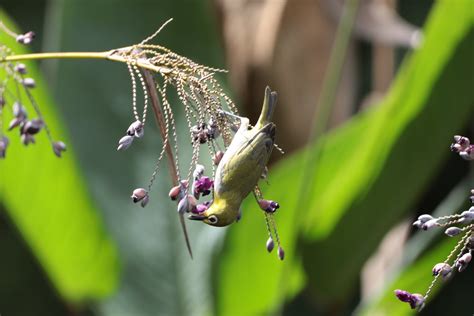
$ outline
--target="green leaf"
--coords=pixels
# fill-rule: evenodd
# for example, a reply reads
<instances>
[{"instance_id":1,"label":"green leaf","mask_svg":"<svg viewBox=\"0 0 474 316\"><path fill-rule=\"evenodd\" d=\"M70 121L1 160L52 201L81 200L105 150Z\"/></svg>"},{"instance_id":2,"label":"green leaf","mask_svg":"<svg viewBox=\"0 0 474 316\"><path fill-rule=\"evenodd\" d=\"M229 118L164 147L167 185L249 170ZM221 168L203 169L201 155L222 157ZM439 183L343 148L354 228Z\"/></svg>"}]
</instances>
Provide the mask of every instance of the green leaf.
<instances>
[{"instance_id":1,"label":"green leaf","mask_svg":"<svg viewBox=\"0 0 474 316\"><path fill-rule=\"evenodd\" d=\"M58 291L69 302L76 303L86 300L101 298L112 293L118 284L119 266L116 248L106 231L86 186L77 162L74 148L70 145L65 128L61 125L61 119L44 82L34 63L27 63L28 75L35 79L37 86L32 92L54 137L65 141L68 145L68 150L60 160L55 156L44 132L39 133L36 144L25 147L21 144L17 129L6 134L10 139L6 160L0 160L0 201L6 208L10 217L26 241ZM27 53L26 49L17 44L14 38L8 37L0 31L0 42L8 46L17 54ZM0 11L0 20L13 28L13 24L5 14ZM11 111L5 108L6 124L11 118ZM31 117L35 116L32 107L24 102ZM6 107L10 107L15 100L7 93L8 103ZM10 91L15 91L13 85L9 84Z\"/></svg>"},{"instance_id":2,"label":"green leaf","mask_svg":"<svg viewBox=\"0 0 474 316\"><path fill-rule=\"evenodd\" d=\"M324 301L341 299L354 287L361 267L387 230L404 215L423 191L449 153L448 147L453 135L461 130L469 118L474 100L474 91L468 78L472 75L472 68L466 66L473 54L472 12L469 1L439 1L434 8L425 31L424 45L406 59L385 99L376 107L358 115L345 125L330 133L320 142L307 150L320 150L322 143L324 148L313 175L303 175L316 180L310 197L300 197L298 190L305 157L303 152L289 157L270 170L270 187L263 189L268 198L278 200L282 206L276 216L287 257L284 262L276 262L275 257L267 254L264 247L266 236L263 218L254 202L249 199L243 207L244 216L240 224L230 229L219 266L218 293L218 314L229 314L246 303L241 315L254 315L278 309L287 296L294 293L295 286L289 291L292 275L302 275L296 263L302 258L308 286ZM297 238L304 240L300 247L303 251L298 253ZM299 282L296 288L302 288L304 284ZM305 203L299 203L299 199L304 199Z\"/></svg>"}]
</instances>

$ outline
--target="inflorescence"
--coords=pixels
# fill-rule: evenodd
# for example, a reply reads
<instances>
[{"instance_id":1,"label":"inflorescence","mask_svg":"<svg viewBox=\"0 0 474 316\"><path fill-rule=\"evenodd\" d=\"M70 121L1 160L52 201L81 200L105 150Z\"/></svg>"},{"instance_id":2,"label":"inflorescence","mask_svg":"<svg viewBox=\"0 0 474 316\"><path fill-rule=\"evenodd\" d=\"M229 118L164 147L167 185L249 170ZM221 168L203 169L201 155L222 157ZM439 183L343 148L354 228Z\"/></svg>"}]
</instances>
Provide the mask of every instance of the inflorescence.
<instances>
[{"instance_id":1,"label":"inflorescence","mask_svg":"<svg viewBox=\"0 0 474 316\"><path fill-rule=\"evenodd\" d=\"M93 58L99 58L126 63L131 80L132 94L131 110L133 119L124 134L118 141L117 151L124 151L144 137L148 111L151 106L162 137L163 143L147 186L134 189L131 196L133 202L145 207L150 202L150 192L158 172L160 163L166 155L172 175L174 185L169 194L170 198L177 201L177 207L189 251L192 256L183 218L184 213L202 213L213 201L197 202L202 197L210 195L213 189L213 180L216 168L232 140L232 133L236 128L224 113L239 114L234 103L225 93L215 77L216 73L227 72L224 70L201 65L162 46L150 43L172 19L166 22L153 34L138 44L101 53L77 53L77 57L87 54ZM0 43L0 66L6 72L6 77L0 84L0 123L2 122L2 110L6 104L11 104L12 118L8 130L18 127L24 145L34 143L34 135L44 129L52 144L54 153L59 157L66 148L64 143L52 140L51 134L30 91L35 85L34 80L25 76L27 72L25 65L15 61L21 57L28 59L28 55L15 56L11 50ZM173 107L168 100L168 95L173 88L183 108L188 129L189 141L192 147L191 161L183 173L179 161L178 136ZM257 199L266 216L267 227L274 226L269 224L270 216L278 207L278 203L264 200L256 187L259 193ZM20 43L28 44L34 39L34 33L17 34L9 30L0 21L0 29L12 36ZM204 176L204 167L199 162L203 146L212 158L212 176ZM28 120L27 112L21 97L21 90L25 91L26 96L38 117ZM0 124L0 157L5 157L8 141ZM60 53L43 53L44 58L66 58ZM267 246L268 251L273 250L273 241L270 236ZM8 90L7 85L10 81L14 81L15 91ZM281 260L284 256L283 249L279 248L278 254ZM140 91L143 103L139 108L138 95ZM279 240L275 231L278 244Z\"/></svg>"},{"instance_id":2,"label":"inflorescence","mask_svg":"<svg viewBox=\"0 0 474 316\"><path fill-rule=\"evenodd\" d=\"M37 134L44 130L49 141L56 156L61 157L62 152L66 150L66 145L61 141L54 140L41 112L40 107L30 91L35 88L36 84L34 79L28 76L28 70L24 63L16 62L2 62L0 65L0 71L2 79L0 82L0 159L4 159L7 154L7 149L9 145L9 139L5 134L5 130L9 131L18 130L21 141L24 145L34 144ZM7 28L0 22L0 30L15 38L18 43L26 45L31 43L36 35L32 32L28 32L24 34L17 34ZM14 53L7 46L0 44L0 60ZM11 118L9 121L8 126L4 126L5 111L11 112ZM29 118L27 106L31 108L36 117Z\"/></svg>"},{"instance_id":3,"label":"inflorescence","mask_svg":"<svg viewBox=\"0 0 474 316\"><path fill-rule=\"evenodd\" d=\"M459 214L450 215L436 218L428 214L420 215L412 225L423 230L428 230L437 227L445 228L445 234L449 237L461 236L459 241L448 256L445 261L435 264L432 271L434 278L425 295L414 293L415 294L402 290L395 290L395 294L400 301L409 303L410 307L413 309L421 310L424 306L427 299L434 286L439 278L443 280L451 278L455 273L464 271L472 259L472 255L474 250L474 206L471 206L468 210L464 211ZM451 150L457 153L463 158L467 160L474 160L474 145L471 145L470 140L466 137L455 135L454 141L451 145ZM471 192L470 200L474 205L474 188Z\"/></svg>"}]
</instances>

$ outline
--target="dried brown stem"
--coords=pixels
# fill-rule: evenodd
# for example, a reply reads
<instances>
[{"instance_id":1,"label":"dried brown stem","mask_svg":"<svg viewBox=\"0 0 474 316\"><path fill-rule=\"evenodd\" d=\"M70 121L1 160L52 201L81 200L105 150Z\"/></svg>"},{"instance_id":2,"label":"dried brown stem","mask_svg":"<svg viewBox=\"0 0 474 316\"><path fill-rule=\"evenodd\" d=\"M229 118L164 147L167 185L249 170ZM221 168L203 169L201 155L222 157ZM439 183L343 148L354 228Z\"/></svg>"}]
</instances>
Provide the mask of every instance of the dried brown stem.
<instances>
[{"instance_id":1,"label":"dried brown stem","mask_svg":"<svg viewBox=\"0 0 474 316\"><path fill-rule=\"evenodd\" d=\"M150 99L156 122L159 128L163 141L165 141L166 133L166 127L163 115L161 108L161 103L157 91L156 87L156 83L151 72L149 70L141 68L143 74L146 86ZM173 186L177 186L179 184L179 180L177 174L176 166L171 146L168 141L165 146L166 154L168 159L170 174L173 184ZM185 222L184 214L179 213L179 217L185 240L187 248L192 259L193 257L192 250Z\"/></svg>"}]
</instances>

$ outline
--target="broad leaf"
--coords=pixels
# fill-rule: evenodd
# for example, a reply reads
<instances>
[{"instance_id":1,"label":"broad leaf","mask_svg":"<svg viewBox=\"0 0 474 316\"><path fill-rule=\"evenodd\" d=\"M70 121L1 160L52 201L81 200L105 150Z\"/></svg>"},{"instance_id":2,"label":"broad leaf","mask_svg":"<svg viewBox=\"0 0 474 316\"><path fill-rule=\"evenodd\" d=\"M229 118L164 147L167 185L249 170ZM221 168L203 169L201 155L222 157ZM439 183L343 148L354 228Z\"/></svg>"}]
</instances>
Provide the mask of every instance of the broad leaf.
<instances>
[{"instance_id":1,"label":"broad leaf","mask_svg":"<svg viewBox=\"0 0 474 316\"><path fill-rule=\"evenodd\" d=\"M54 137L65 141L69 148L60 160L55 156L44 132L38 135L37 144L26 147L21 144L17 129L7 133L10 143L5 160L0 160L0 201L5 207L12 220L26 241L58 291L69 302L76 303L86 300L101 298L111 293L117 286L119 271L117 252L114 244L105 230L101 217L88 191L78 164L74 148L69 141L67 132L58 113L57 107L48 93L46 86L34 63L27 63L28 75L36 80L37 86L32 92ZM11 38L0 32L0 41L19 54L28 52L18 44ZM15 100L8 94L7 99L5 124L13 117L8 109ZM12 23L4 13L0 11L0 20L13 27ZM32 108L24 102L31 117L35 116ZM15 91L14 85L8 85L10 91Z\"/></svg>"}]
</instances>

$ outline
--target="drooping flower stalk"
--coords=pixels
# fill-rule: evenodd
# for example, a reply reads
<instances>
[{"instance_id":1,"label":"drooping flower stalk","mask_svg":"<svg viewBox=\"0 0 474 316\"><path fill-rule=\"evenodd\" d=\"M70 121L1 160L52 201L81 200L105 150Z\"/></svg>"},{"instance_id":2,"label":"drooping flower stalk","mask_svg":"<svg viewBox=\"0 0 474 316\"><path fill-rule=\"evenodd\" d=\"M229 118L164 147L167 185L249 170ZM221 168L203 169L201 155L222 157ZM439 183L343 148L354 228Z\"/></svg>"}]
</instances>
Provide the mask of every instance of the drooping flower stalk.
<instances>
[{"instance_id":1,"label":"drooping flower stalk","mask_svg":"<svg viewBox=\"0 0 474 316\"><path fill-rule=\"evenodd\" d=\"M438 227L445 228L445 234L449 237L453 238L458 236L462 236L456 245L443 262L435 264L432 269L432 273L434 277L425 294L423 295L417 293L413 294L403 290L395 290L395 294L400 301L409 303L412 309L421 310L425 305L426 301L430 295L438 279L446 280L452 277L457 272L461 272L465 270L472 259L472 255L474 251L474 206L471 206L469 209L457 214L439 217L434 217L428 214L421 214L413 224L413 226L425 230L433 229ZM458 153L464 160L474 160L474 147L467 137L456 135L453 142L450 147L452 151ZM470 201L474 204L474 188L471 192Z\"/></svg>"}]
</instances>

